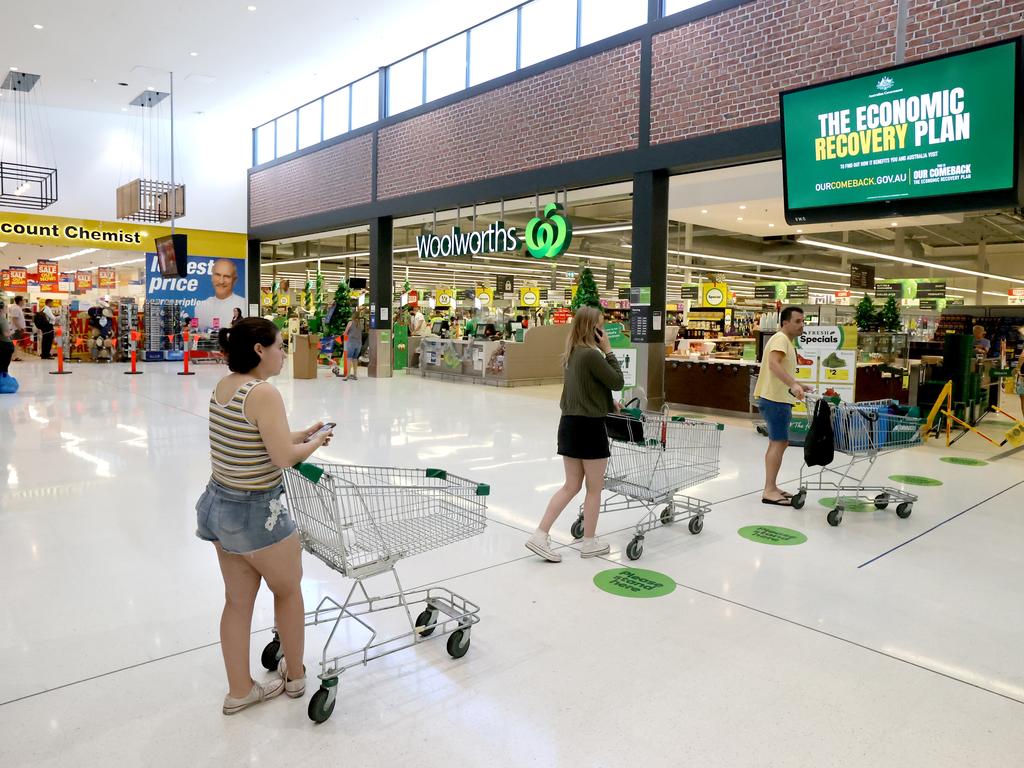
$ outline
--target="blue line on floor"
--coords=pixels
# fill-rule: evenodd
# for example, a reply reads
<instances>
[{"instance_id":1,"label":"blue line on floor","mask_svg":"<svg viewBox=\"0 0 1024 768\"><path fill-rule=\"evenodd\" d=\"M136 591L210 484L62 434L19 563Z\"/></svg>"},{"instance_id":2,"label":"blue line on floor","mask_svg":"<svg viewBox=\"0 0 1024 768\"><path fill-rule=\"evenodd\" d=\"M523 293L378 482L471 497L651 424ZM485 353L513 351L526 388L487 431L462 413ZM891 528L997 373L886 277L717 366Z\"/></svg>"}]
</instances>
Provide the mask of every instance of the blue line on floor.
<instances>
[{"instance_id":1,"label":"blue line on floor","mask_svg":"<svg viewBox=\"0 0 1024 768\"><path fill-rule=\"evenodd\" d=\"M858 566L858 569L868 565L920 538L962 515L982 505L1024 483L1024 481L1020 481L1012 485L962 511L939 523L929 529Z\"/></svg>"}]
</instances>

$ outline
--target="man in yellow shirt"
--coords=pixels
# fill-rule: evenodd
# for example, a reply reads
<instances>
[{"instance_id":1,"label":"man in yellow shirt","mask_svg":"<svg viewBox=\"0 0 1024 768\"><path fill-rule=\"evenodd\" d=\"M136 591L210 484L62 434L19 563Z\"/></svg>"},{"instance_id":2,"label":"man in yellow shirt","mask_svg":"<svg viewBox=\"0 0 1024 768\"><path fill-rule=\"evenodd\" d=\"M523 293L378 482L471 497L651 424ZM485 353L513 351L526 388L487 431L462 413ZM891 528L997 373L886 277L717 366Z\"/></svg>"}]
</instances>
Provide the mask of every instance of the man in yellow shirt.
<instances>
[{"instance_id":1,"label":"man in yellow shirt","mask_svg":"<svg viewBox=\"0 0 1024 768\"><path fill-rule=\"evenodd\" d=\"M802 334L804 323L804 313L799 307L791 306L782 310L780 317L780 330L771 337L764 349L757 383L754 393L755 401L761 414L766 421L769 443L765 458L765 483L761 503L780 506L791 506L791 495L781 490L777 484L778 475L788 440L793 404L804 399L805 388L796 379L797 362L794 341Z\"/></svg>"}]
</instances>

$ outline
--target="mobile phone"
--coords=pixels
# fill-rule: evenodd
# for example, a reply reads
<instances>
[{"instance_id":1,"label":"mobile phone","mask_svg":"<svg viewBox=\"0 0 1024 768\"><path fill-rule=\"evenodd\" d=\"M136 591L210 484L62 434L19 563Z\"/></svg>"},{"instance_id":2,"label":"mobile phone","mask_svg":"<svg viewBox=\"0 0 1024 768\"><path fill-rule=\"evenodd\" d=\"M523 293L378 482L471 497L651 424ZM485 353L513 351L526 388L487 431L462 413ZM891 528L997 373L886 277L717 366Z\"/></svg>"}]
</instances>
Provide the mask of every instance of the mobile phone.
<instances>
[{"instance_id":1,"label":"mobile phone","mask_svg":"<svg viewBox=\"0 0 1024 768\"><path fill-rule=\"evenodd\" d=\"M330 432L337 426L335 422L328 422L316 432L308 436L303 442L307 443L320 436L325 433Z\"/></svg>"},{"instance_id":2,"label":"mobile phone","mask_svg":"<svg viewBox=\"0 0 1024 768\"><path fill-rule=\"evenodd\" d=\"M599 345L604 335L603 331L600 329L595 329L595 340Z\"/></svg>"}]
</instances>

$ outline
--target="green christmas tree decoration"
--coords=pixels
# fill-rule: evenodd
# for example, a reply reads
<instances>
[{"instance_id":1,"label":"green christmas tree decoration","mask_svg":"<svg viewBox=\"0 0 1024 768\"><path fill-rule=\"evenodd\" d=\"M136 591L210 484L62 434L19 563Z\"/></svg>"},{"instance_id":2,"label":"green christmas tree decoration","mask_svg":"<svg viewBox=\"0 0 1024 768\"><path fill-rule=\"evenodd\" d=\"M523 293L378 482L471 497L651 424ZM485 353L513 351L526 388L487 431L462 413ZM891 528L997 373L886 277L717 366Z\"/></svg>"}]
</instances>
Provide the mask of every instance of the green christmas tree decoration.
<instances>
[{"instance_id":1,"label":"green christmas tree decoration","mask_svg":"<svg viewBox=\"0 0 1024 768\"><path fill-rule=\"evenodd\" d=\"M902 328L899 305L894 297L889 297L884 304L879 316L879 323L882 329L889 332L899 332Z\"/></svg>"},{"instance_id":2,"label":"green christmas tree decoration","mask_svg":"<svg viewBox=\"0 0 1024 768\"><path fill-rule=\"evenodd\" d=\"M855 320L858 330L866 332L876 330L879 320L872 300L870 296L865 295L856 307Z\"/></svg>"},{"instance_id":3,"label":"green christmas tree decoration","mask_svg":"<svg viewBox=\"0 0 1024 768\"><path fill-rule=\"evenodd\" d=\"M331 336L341 336L350 319L352 314L350 289L348 284L343 278L339 283L338 287L334 295L335 311L327 328L327 333Z\"/></svg>"},{"instance_id":4,"label":"green christmas tree decoration","mask_svg":"<svg viewBox=\"0 0 1024 768\"><path fill-rule=\"evenodd\" d=\"M576 294L571 303L571 308L574 312L583 306L589 306L601 309L599 291L592 272L589 268L584 268L581 273Z\"/></svg>"}]
</instances>

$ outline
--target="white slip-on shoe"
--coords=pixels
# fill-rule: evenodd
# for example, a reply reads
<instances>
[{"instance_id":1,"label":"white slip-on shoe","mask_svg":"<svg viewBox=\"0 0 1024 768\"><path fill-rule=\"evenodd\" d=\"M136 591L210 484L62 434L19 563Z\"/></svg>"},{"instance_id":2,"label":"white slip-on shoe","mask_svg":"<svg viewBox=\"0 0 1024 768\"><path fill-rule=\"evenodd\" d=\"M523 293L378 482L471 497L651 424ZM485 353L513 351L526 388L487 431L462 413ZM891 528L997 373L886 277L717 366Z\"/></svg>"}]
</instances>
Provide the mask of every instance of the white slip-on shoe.
<instances>
[{"instance_id":1,"label":"white slip-on shoe","mask_svg":"<svg viewBox=\"0 0 1024 768\"><path fill-rule=\"evenodd\" d=\"M581 558L589 558L608 554L610 551L610 545L599 538L595 537L590 539L584 538L580 552Z\"/></svg>"},{"instance_id":2,"label":"white slip-on shoe","mask_svg":"<svg viewBox=\"0 0 1024 768\"><path fill-rule=\"evenodd\" d=\"M226 694L222 710L225 715L233 715L251 706L278 696L285 688L285 681L276 677L262 683L254 682L249 694L242 698L236 698Z\"/></svg>"},{"instance_id":3,"label":"white slip-on shoe","mask_svg":"<svg viewBox=\"0 0 1024 768\"><path fill-rule=\"evenodd\" d=\"M525 544L526 548L550 562L557 563L562 561L562 555L552 549L550 536L539 531L536 531Z\"/></svg>"},{"instance_id":4,"label":"white slip-on shoe","mask_svg":"<svg viewBox=\"0 0 1024 768\"><path fill-rule=\"evenodd\" d=\"M284 682L284 688L286 695L292 698L299 698L303 696L305 692L305 679L306 669L303 665L303 672L301 677L289 679L287 669L286 661L283 657L278 664L278 672L281 678Z\"/></svg>"}]
</instances>

